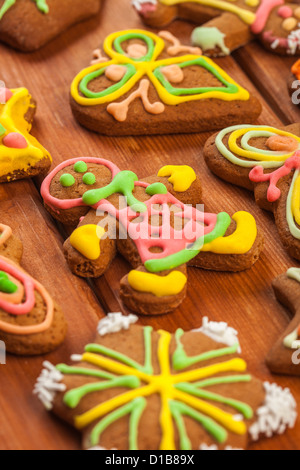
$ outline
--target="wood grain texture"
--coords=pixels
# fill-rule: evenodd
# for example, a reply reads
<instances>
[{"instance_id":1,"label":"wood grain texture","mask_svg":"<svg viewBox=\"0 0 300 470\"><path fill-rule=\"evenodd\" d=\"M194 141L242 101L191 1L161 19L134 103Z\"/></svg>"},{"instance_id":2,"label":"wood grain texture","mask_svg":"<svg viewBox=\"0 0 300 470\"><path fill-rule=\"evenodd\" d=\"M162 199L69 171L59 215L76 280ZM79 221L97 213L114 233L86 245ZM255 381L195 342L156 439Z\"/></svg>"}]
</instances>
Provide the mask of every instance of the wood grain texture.
<instances>
[{"instance_id":1,"label":"wood grain texture","mask_svg":"<svg viewBox=\"0 0 300 470\"><path fill-rule=\"evenodd\" d=\"M255 216L266 237L266 246L261 258L251 270L236 274L207 272L199 269L189 268L189 283L187 300L174 313L166 316L141 318L140 323L173 331L179 327L187 330L200 326L203 315L217 321L225 320L239 331L244 357L248 361L250 370L263 380L277 381L280 385L290 387L296 398L300 402L299 379L271 375L263 362L267 352L289 322L289 313L276 302L271 286L272 279L296 264L285 252L280 242L272 216L257 207L251 194L245 190L231 187L211 174L203 161L203 146L209 134L129 138L111 138L99 136L80 127L73 119L69 105L69 86L75 74L89 63L93 49L99 46L107 34L118 30L143 26L129 5L131 0L116 0L106 2L99 17L75 27L40 51L29 55L23 55L0 45L1 79L10 87L27 86L38 102L38 111L33 133L51 153L55 164L72 157L89 156L108 158L122 169L134 170L141 177L156 173L163 164L191 164L201 177L206 211L227 211L231 214L238 210L248 210ZM46 358L54 363L68 361L71 353L81 352L84 344L94 338L96 322L105 312L124 310L119 299L119 280L131 267L118 256L104 277L89 283L74 277L68 270L62 254L63 228L55 224L44 210L37 188L41 181L21 182L0 186L0 221L12 225L24 243L24 267L44 283L63 308L70 324L66 343ZM45 412L31 392L44 358L15 358L9 355L6 366L0 366L0 449L80 449L80 438L78 434ZM217 60L237 81L254 93L264 105L260 124L280 125L298 120L299 110L290 104L285 81L292 59L275 57L263 51L259 44L251 44L231 57ZM252 445L251 449L300 449L300 424L298 420L296 428L281 436ZM186 42L189 38L193 26L183 22L176 22L169 29Z\"/></svg>"}]
</instances>

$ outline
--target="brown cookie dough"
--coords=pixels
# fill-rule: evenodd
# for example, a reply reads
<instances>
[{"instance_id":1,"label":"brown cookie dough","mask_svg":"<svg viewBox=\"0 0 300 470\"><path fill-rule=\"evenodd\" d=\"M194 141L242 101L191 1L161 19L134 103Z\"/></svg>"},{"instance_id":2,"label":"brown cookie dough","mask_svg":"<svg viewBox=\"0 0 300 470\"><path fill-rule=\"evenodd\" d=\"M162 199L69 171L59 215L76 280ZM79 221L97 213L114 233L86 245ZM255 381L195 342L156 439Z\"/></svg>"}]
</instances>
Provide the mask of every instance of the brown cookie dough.
<instances>
[{"instance_id":1,"label":"brown cookie dough","mask_svg":"<svg viewBox=\"0 0 300 470\"><path fill-rule=\"evenodd\" d=\"M280 55L300 55L300 31L299 27L300 11L298 2L289 2L274 0L246 0L228 1L192 0L188 2L184 0L132 0L133 5L141 17L144 23L151 27L162 28L178 18L202 25L194 30L191 40L193 44L202 48L205 54L212 56L219 56L228 55L232 51L248 43L257 36L265 48Z\"/></svg>"},{"instance_id":2,"label":"brown cookie dough","mask_svg":"<svg viewBox=\"0 0 300 470\"><path fill-rule=\"evenodd\" d=\"M163 330L155 331L151 328L133 325L138 319L132 315L125 317L120 314L111 314L98 325L98 334L93 344L87 345L82 355L72 356L73 366L62 364L55 367L47 363L35 386L34 392L47 409L82 432L84 449L103 450L107 449L124 450L217 450L246 449L251 441L285 431L288 427L293 427L297 415L295 402L289 390L280 388L274 384L264 383L248 373L246 362L239 356L239 344L236 336L226 324L207 323L199 330L184 332L180 328L173 334ZM223 335L216 334L214 328L223 329Z\"/></svg>"},{"instance_id":3,"label":"brown cookie dough","mask_svg":"<svg viewBox=\"0 0 300 470\"><path fill-rule=\"evenodd\" d=\"M207 142L204 149L205 160L211 171L224 180L247 189L254 191L256 203L262 208L273 212L278 231L282 242L289 254L296 259L300 259L300 226L295 203L293 202L297 197L298 177L300 166L300 124L294 124L281 129L277 129L270 126L251 126L245 125L228 128L213 136Z\"/></svg>"},{"instance_id":4,"label":"brown cookie dough","mask_svg":"<svg viewBox=\"0 0 300 470\"><path fill-rule=\"evenodd\" d=\"M43 286L26 273L19 265L22 255L22 242L13 236L10 227L0 224L0 340L5 343L6 351L19 355L37 355L47 353L57 348L63 341L66 335L67 325L62 310L52 299Z\"/></svg>"},{"instance_id":5,"label":"brown cookie dough","mask_svg":"<svg viewBox=\"0 0 300 470\"><path fill-rule=\"evenodd\" d=\"M288 308L293 315L293 318L286 330L280 337L273 347L267 357L267 363L271 371L275 373L300 376L300 288L300 270L297 268L290 268L287 273L280 276L274 280L273 287L276 297L280 302Z\"/></svg>"},{"instance_id":6,"label":"brown cookie dough","mask_svg":"<svg viewBox=\"0 0 300 470\"><path fill-rule=\"evenodd\" d=\"M182 45L177 38L167 31L163 31L158 35L142 30L130 30L112 34L107 37L103 46L106 57L99 50L92 65L79 73L73 81L71 88L71 106L73 114L80 124L89 129L104 135L145 135L202 132L221 128L231 123L237 123L246 118L253 123L261 113L261 106L257 99L239 85L223 70L209 59L201 55L201 49Z\"/></svg>"},{"instance_id":7,"label":"brown cookie dough","mask_svg":"<svg viewBox=\"0 0 300 470\"><path fill-rule=\"evenodd\" d=\"M133 270L121 280L121 299L129 310L145 315L158 315L173 311L185 299L187 288L187 265L213 270L240 271L250 268L257 260L263 248L263 234L258 230L253 216L246 212L238 212L231 217L226 213L206 214L200 205L202 193L200 181L192 168L187 165L162 167L157 174L139 181L137 176L129 171L122 171L112 163L102 159L86 157L65 161L49 174L42 184L41 192L46 208L57 220L68 225L78 225L64 245L64 254L72 272L82 277L95 278L105 273L118 251L130 264Z\"/></svg>"},{"instance_id":8,"label":"brown cookie dough","mask_svg":"<svg viewBox=\"0 0 300 470\"><path fill-rule=\"evenodd\" d=\"M83 2L80 0L0 0L0 40L15 48L25 52L34 51L40 48L73 25L90 17L97 14L100 8L101 0L86 0Z\"/></svg>"}]
</instances>

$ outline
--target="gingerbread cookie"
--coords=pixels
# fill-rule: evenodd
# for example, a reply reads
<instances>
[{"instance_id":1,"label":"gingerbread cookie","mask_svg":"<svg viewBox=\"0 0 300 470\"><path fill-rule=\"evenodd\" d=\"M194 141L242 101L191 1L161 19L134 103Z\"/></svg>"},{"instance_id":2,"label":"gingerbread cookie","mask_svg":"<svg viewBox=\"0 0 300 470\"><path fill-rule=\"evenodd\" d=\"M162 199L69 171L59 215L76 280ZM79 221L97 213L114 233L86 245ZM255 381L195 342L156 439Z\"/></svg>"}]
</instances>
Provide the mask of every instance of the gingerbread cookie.
<instances>
[{"instance_id":1,"label":"gingerbread cookie","mask_svg":"<svg viewBox=\"0 0 300 470\"><path fill-rule=\"evenodd\" d=\"M291 311L294 317L287 329L281 336L270 352L267 358L267 363L271 371L275 373L295 375L300 376L300 268L290 268L287 273L278 277L273 283L273 288L277 299Z\"/></svg>"},{"instance_id":2,"label":"gingerbread cookie","mask_svg":"<svg viewBox=\"0 0 300 470\"><path fill-rule=\"evenodd\" d=\"M164 31L158 35L142 30L130 30L112 34L105 39L103 47L105 58L100 50L95 51L95 57L91 66L81 71L74 80L71 87L71 105L74 116L84 127L106 135L129 135L187 133L205 131L221 128L224 123L237 123L247 116L251 123L261 114L261 104L211 60L202 56L200 49L182 45L171 33Z\"/></svg>"},{"instance_id":3,"label":"gingerbread cookie","mask_svg":"<svg viewBox=\"0 0 300 470\"><path fill-rule=\"evenodd\" d=\"M34 51L38 49L73 25L88 18L97 14L100 8L101 0L86 0L84 3L80 0L0 0L0 40L21 51Z\"/></svg>"},{"instance_id":4,"label":"gingerbread cookie","mask_svg":"<svg viewBox=\"0 0 300 470\"><path fill-rule=\"evenodd\" d=\"M300 60L299 60L292 66L290 75L288 78L288 88L293 104L298 105L300 104Z\"/></svg>"},{"instance_id":5,"label":"gingerbread cookie","mask_svg":"<svg viewBox=\"0 0 300 470\"><path fill-rule=\"evenodd\" d=\"M35 102L28 91L24 88L12 89L0 88L0 183L33 177L39 174L46 174L50 168L52 160L50 155L34 137L30 133L36 108Z\"/></svg>"},{"instance_id":6,"label":"gingerbread cookie","mask_svg":"<svg viewBox=\"0 0 300 470\"><path fill-rule=\"evenodd\" d=\"M231 218L227 213L211 214L203 213L203 207L195 208L201 199L201 185L193 169L188 166L167 166L160 169L157 176L148 177L140 182L133 172L120 170L115 164L100 158L77 158L62 163L47 176L42 185L41 192L46 208L56 219L65 224L72 225L81 223L64 245L65 256L73 273L83 277L99 277L107 270L116 253L116 248L135 269L121 280L121 298L129 309L142 314L162 314L173 310L185 299L187 284L187 265L213 270L238 271L250 268L258 258L263 246L263 234L258 230L253 216L246 212L238 212Z\"/></svg>"},{"instance_id":7,"label":"gingerbread cookie","mask_svg":"<svg viewBox=\"0 0 300 470\"><path fill-rule=\"evenodd\" d=\"M111 317L100 322L95 342L86 346L83 354L70 357L76 363L71 366L63 364L55 366L46 361L34 390L45 407L83 433L83 445L85 449L102 450L107 449L130 450L191 450L206 449L212 446L218 449L245 449L251 441L283 432L289 427L293 427L297 416L295 400L288 389L284 390L275 384L263 383L248 373L246 362L240 357L238 340L227 325L207 322L203 329L187 332L179 329L173 334L163 330L155 331L149 326L143 327L135 325L137 318L130 318L117 314L116 320Z\"/></svg>"},{"instance_id":8,"label":"gingerbread cookie","mask_svg":"<svg viewBox=\"0 0 300 470\"><path fill-rule=\"evenodd\" d=\"M282 243L290 255L296 259L300 259L300 227L299 206L300 134L300 124L294 124L281 129L277 129L269 126L257 126L243 125L230 127L211 137L207 142L204 149L204 154L208 167L219 177L231 183L254 191L257 204L264 209L273 211L276 223Z\"/></svg>"},{"instance_id":9,"label":"gingerbread cookie","mask_svg":"<svg viewBox=\"0 0 300 470\"><path fill-rule=\"evenodd\" d=\"M21 260L23 250L21 241L14 237L10 227L0 224L0 340L4 342L8 352L20 355L36 355L48 353L58 347L65 338L67 326L61 309L54 302L45 288L22 269L19 264Z\"/></svg>"},{"instance_id":10,"label":"gingerbread cookie","mask_svg":"<svg viewBox=\"0 0 300 470\"><path fill-rule=\"evenodd\" d=\"M192 42L201 47L205 54L213 56L228 55L232 51L250 42L253 38L258 37L265 48L278 54L291 55L300 55L300 31L299 27L300 17L300 9L296 2L288 3L282 0L163 0L131 0L134 6L146 24L152 27L160 28L179 18L203 25L193 31Z\"/></svg>"}]
</instances>

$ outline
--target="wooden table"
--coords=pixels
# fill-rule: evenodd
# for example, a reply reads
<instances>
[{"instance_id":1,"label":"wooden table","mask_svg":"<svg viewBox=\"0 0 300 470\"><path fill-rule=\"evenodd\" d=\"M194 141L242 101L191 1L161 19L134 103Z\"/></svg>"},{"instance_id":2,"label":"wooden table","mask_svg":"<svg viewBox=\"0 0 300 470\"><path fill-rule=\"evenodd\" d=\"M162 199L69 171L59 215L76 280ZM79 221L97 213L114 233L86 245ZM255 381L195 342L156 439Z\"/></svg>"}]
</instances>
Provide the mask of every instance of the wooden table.
<instances>
[{"instance_id":1,"label":"wooden table","mask_svg":"<svg viewBox=\"0 0 300 470\"><path fill-rule=\"evenodd\" d=\"M75 74L89 63L92 51L99 46L107 34L123 29L142 26L130 5L130 0L115 0L106 2L99 17L75 27L37 53L25 55L0 45L1 79L10 87L26 86L38 102L38 111L33 132L51 153L56 164L67 158L85 156L104 157L117 163L121 168L136 171L140 177L155 173L164 164L190 164L201 175L206 211L228 211L231 215L237 210L248 210L253 214L264 231L266 240L265 249L260 259L250 271L236 274L208 272L190 268L188 295L184 303L172 314L156 318L141 318L140 322L173 331L179 326L186 330L199 326L204 315L215 321L225 320L239 331L244 356L253 372L263 380L276 380L280 385L289 387L300 402L299 378L272 376L265 365L264 359L269 349L290 321L289 313L276 302L271 287L272 279L297 263L288 256L281 245L272 216L256 207L252 195L245 190L232 187L213 176L204 164L202 151L209 134L130 138L106 138L83 129L73 119L68 102L69 86ZM24 244L23 266L45 284L62 306L69 324L68 336L63 346L46 358L54 363L68 361L70 354L81 352L84 345L94 338L97 321L110 311L123 310L119 297L119 280L129 269L127 263L118 256L105 276L94 282L88 282L71 275L62 255L63 232L45 211L38 190L40 181L26 181L0 186L0 206L1 222L11 225ZM80 449L80 435L46 412L31 392L45 357L19 358L8 356L6 365L0 366L0 449ZM299 110L291 104L286 87L286 78L294 59L276 57L264 51L259 43L253 43L229 57L216 61L240 83L257 95L264 107L259 124L280 125L297 121L300 116ZM251 449L300 449L300 421L296 427L283 435L252 445ZM193 27L185 22L176 22L169 29L187 42Z\"/></svg>"}]
</instances>

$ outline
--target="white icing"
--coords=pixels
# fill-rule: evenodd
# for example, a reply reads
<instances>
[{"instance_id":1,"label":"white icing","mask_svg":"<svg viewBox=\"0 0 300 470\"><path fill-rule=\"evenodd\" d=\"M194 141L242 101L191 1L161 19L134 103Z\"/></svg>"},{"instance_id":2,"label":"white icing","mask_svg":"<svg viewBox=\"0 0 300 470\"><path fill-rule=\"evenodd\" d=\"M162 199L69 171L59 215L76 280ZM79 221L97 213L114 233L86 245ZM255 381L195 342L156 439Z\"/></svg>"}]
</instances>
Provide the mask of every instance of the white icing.
<instances>
[{"instance_id":1,"label":"white icing","mask_svg":"<svg viewBox=\"0 0 300 470\"><path fill-rule=\"evenodd\" d=\"M141 6L144 4L150 4L157 5L157 0L132 0L132 5L137 9L135 10L140 11L142 10Z\"/></svg>"},{"instance_id":2,"label":"white icing","mask_svg":"<svg viewBox=\"0 0 300 470\"><path fill-rule=\"evenodd\" d=\"M225 344L230 347L234 345L239 344L238 352L241 353L241 349L240 344L238 338L238 332L234 329L228 326L228 324L224 322L217 322L209 321L208 317L204 317L203 320L202 327L191 331L200 332L204 334L212 339L217 342Z\"/></svg>"},{"instance_id":3,"label":"white icing","mask_svg":"<svg viewBox=\"0 0 300 470\"><path fill-rule=\"evenodd\" d=\"M219 449L217 445L211 444L213 445L201 444L199 448L199 450L210 451L218 451ZM245 449L238 448L234 448L230 446L227 446L223 449L226 451L240 451Z\"/></svg>"},{"instance_id":4,"label":"white icing","mask_svg":"<svg viewBox=\"0 0 300 470\"><path fill-rule=\"evenodd\" d=\"M287 39L288 43L288 48L287 52L292 55L294 55L297 51L298 48L300 48L300 29L298 29L296 30L291 32L288 37Z\"/></svg>"},{"instance_id":5,"label":"white icing","mask_svg":"<svg viewBox=\"0 0 300 470\"><path fill-rule=\"evenodd\" d=\"M104 318L100 321L98 325L97 330L100 336L104 336L110 333L116 333L122 330L128 330L130 326L138 321L138 317L132 314L125 316L120 312L116 313L110 313Z\"/></svg>"},{"instance_id":6,"label":"white icing","mask_svg":"<svg viewBox=\"0 0 300 470\"><path fill-rule=\"evenodd\" d=\"M66 385L59 383L63 380L63 375L58 371L54 365L47 361L43 362L44 368L38 378L34 388L33 392L40 400L47 410L51 410L53 406L53 402L57 392L62 392L66 391Z\"/></svg>"},{"instance_id":7,"label":"white icing","mask_svg":"<svg viewBox=\"0 0 300 470\"><path fill-rule=\"evenodd\" d=\"M283 389L283 388L274 383L265 382L264 386L266 393L265 402L257 411L257 421L250 427L249 432L253 441L257 441L261 436L271 437L275 434L283 434L287 428L293 428L297 417L297 406L293 396L288 388Z\"/></svg>"}]
</instances>

